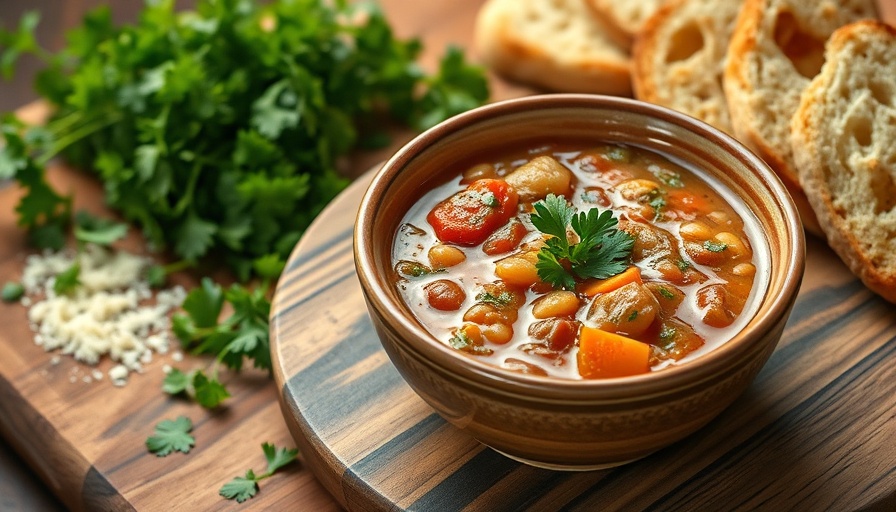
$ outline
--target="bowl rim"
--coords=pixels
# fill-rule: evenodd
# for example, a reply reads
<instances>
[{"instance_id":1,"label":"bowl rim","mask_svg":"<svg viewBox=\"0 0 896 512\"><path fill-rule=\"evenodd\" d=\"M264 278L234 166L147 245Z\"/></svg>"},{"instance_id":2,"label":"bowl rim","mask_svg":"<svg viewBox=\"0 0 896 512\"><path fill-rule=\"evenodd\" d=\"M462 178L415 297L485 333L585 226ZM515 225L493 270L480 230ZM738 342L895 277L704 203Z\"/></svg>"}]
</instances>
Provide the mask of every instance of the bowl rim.
<instances>
[{"instance_id":1,"label":"bowl rim","mask_svg":"<svg viewBox=\"0 0 896 512\"><path fill-rule=\"evenodd\" d=\"M620 398L635 393L645 398L670 393L671 384L694 386L731 367L732 361L758 348L760 340L788 315L798 293L805 267L805 236L794 201L778 176L766 163L739 141L704 122L665 107L627 98L585 94L556 93L521 97L488 104L455 116L421 133L397 151L375 174L360 203L353 236L353 248L356 271L369 307L376 309L390 329L433 370L447 372L462 380L489 384L492 388L517 395L521 392L531 398L578 400L584 398ZM673 124L706 139L725 153L732 154L766 186L783 219L786 247L791 248L784 261L778 260L778 267L785 269L780 287L772 289L774 273L770 267L768 289L744 328L722 344L686 363L639 375L604 379L570 379L530 375L509 371L460 353L441 342L413 319L395 313L403 308L389 299L387 278L376 276L372 226L376 217L374 210L404 166L433 143L491 118L524 113L533 109L550 110L572 108L624 110ZM772 245L766 236L765 243L770 251ZM765 227L762 217L757 215L761 227ZM395 234L389 234L390 245Z\"/></svg>"}]
</instances>

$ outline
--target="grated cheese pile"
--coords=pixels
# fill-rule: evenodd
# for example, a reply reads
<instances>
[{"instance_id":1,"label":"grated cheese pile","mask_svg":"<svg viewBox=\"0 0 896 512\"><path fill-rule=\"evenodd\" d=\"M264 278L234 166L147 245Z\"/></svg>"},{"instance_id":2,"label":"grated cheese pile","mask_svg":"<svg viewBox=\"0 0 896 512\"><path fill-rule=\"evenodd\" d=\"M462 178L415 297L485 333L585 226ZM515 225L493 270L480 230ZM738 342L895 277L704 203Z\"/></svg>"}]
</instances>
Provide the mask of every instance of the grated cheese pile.
<instances>
[{"instance_id":1,"label":"grated cheese pile","mask_svg":"<svg viewBox=\"0 0 896 512\"><path fill-rule=\"evenodd\" d=\"M182 304L186 291L179 286L157 292L152 302L153 293L143 276L152 260L122 251L112 251L89 244L79 255L69 252L47 252L27 258L22 280L27 295L22 298L22 305L29 306L28 317L35 334L34 342L48 351L57 350L87 364L94 365L105 355L120 363L109 370L108 376L116 386L124 385L130 372L140 372L152 359L153 352L163 354L168 351L170 342L168 313ZM71 295L57 295L53 289L56 276L71 267L76 261L80 264L79 285Z\"/></svg>"}]
</instances>

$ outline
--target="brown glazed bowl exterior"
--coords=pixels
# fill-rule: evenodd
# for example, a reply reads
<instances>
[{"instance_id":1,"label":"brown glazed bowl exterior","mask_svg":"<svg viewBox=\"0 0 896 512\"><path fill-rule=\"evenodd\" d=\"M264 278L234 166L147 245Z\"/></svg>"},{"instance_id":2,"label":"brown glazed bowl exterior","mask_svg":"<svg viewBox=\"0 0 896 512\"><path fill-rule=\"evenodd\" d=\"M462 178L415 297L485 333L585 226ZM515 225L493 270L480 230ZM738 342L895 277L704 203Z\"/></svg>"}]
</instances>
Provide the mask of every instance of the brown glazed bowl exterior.
<instances>
[{"instance_id":1,"label":"brown glazed bowl exterior","mask_svg":"<svg viewBox=\"0 0 896 512\"><path fill-rule=\"evenodd\" d=\"M552 469L592 469L614 466L641 458L698 430L734 401L755 377L776 346L798 292L805 265L805 240L793 201L771 169L737 141L699 121L664 108L632 100L588 95L560 94L527 97L489 105L452 118L415 138L398 152L377 172L360 206L354 237L355 263L373 324L389 357L410 386L445 419L483 443L517 460ZM685 364L638 376L599 380L569 380L512 373L447 347L424 329L403 301L394 283L391 256L393 239L404 215L424 192L448 179L454 162L471 153L521 144L548 135L563 139L606 141L636 145L679 159L726 185L758 219L765 240L752 240L755 245L767 244L769 259L756 275L767 278L752 319L733 339Z\"/></svg>"}]
</instances>

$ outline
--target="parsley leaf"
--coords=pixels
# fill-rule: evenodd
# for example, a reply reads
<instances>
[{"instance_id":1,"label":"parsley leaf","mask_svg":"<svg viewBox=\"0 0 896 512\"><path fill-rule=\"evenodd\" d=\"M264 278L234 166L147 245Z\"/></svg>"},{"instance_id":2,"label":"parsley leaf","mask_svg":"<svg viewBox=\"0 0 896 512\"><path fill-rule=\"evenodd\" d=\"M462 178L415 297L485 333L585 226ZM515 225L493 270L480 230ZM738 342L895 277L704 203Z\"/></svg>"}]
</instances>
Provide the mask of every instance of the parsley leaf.
<instances>
[{"instance_id":1,"label":"parsley leaf","mask_svg":"<svg viewBox=\"0 0 896 512\"><path fill-rule=\"evenodd\" d=\"M24 288L22 284L14 282L6 282L0 292L0 297L5 302L13 302L19 300L24 294Z\"/></svg>"},{"instance_id":2,"label":"parsley leaf","mask_svg":"<svg viewBox=\"0 0 896 512\"><path fill-rule=\"evenodd\" d=\"M263 451L268 464L266 474L272 474L281 468L295 460L298 453L298 449L290 449L282 448L278 449L275 445L267 443L263 443L262 446Z\"/></svg>"},{"instance_id":3,"label":"parsley leaf","mask_svg":"<svg viewBox=\"0 0 896 512\"><path fill-rule=\"evenodd\" d=\"M18 215L18 224L29 229L29 240L40 248L60 249L64 245L65 239L64 233L70 216L71 199L58 195L46 181L43 168L31 155L33 149L30 145L23 123L13 116L8 114L0 118L0 134L6 143L0 150L0 179L15 177L19 184L27 192L21 198L15 209Z\"/></svg>"},{"instance_id":4,"label":"parsley leaf","mask_svg":"<svg viewBox=\"0 0 896 512\"><path fill-rule=\"evenodd\" d=\"M720 242L716 242L711 240L707 240L703 242L703 247L708 251L717 253L726 250L728 246L726 243Z\"/></svg>"},{"instance_id":5,"label":"parsley leaf","mask_svg":"<svg viewBox=\"0 0 896 512\"><path fill-rule=\"evenodd\" d=\"M193 427L192 423L188 417L180 416L174 420L164 420L156 425L154 434L146 439L146 446L149 451L160 457L164 457L176 451L187 453L195 443L195 439L190 433Z\"/></svg>"},{"instance_id":6,"label":"parsley leaf","mask_svg":"<svg viewBox=\"0 0 896 512\"><path fill-rule=\"evenodd\" d=\"M14 32L7 32L0 34L0 47L5 47L0 54L0 72L5 79L9 79L13 76L15 63L22 54L35 51L38 47L34 34L34 30L38 23L39 19L39 13L32 11L26 13L21 19L18 30Z\"/></svg>"},{"instance_id":7,"label":"parsley leaf","mask_svg":"<svg viewBox=\"0 0 896 512\"><path fill-rule=\"evenodd\" d=\"M168 373L163 381L163 385L162 388L164 392L173 395L175 395L186 391L190 383L190 377L178 369L174 368Z\"/></svg>"},{"instance_id":8,"label":"parsley leaf","mask_svg":"<svg viewBox=\"0 0 896 512\"><path fill-rule=\"evenodd\" d=\"M235 500L239 503L242 503L256 495L258 491L257 477L251 469L246 472L245 477L236 477L232 480L224 484L219 491L219 494L226 499Z\"/></svg>"},{"instance_id":9,"label":"parsley leaf","mask_svg":"<svg viewBox=\"0 0 896 512\"><path fill-rule=\"evenodd\" d=\"M675 294L666 288L664 287L660 287L659 289L659 293L665 298L670 300L675 298Z\"/></svg>"},{"instance_id":10,"label":"parsley leaf","mask_svg":"<svg viewBox=\"0 0 896 512\"><path fill-rule=\"evenodd\" d=\"M218 406L224 400L231 396L226 389L216 378L209 379L202 371L196 371L192 379L192 383L195 394L194 398L201 406L208 409L212 409Z\"/></svg>"},{"instance_id":11,"label":"parsley leaf","mask_svg":"<svg viewBox=\"0 0 896 512\"><path fill-rule=\"evenodd\" d=\"M396 272L406 277L419 277L435 273L445 272L447 269L433 269L421 263L414 261L402 260L395 265Z\"/></svg>"},{"instance_id":12,"label":"parsley leaf","mask_svg":"<svg viewBox=\"0 0 896 512\"><path fill-rule=\"evenodd\" d=\"M513 293L505 291L495 295L489 292L482 292L474 298L479 302L493 305L500 308L508 305L512 303L514 299Z\"/></svg>"},{"instance_id":13,"label":"parsley leaf","mask_svg":"<svg viewBox=\"0 0 896 512\"><path fill-rule=\"evenodd\" d=\"M122 223L116 223L109 220L96 217L85 211L81 210L76 213L75 218L75 225L74 234L77 241L84 243L92 243L107 246L124 237L127 232L127 225Z\"/></svg>"},{"instance_id":14,"label":"parsley leaf","mask_svg":"<svg viewBox=\"0 0 896 512\"><path fill-rule=\"evenodd\" d=\"M166 393L173 395L184 394L192 398L204 408L212 409L220 405L224 400L230 396L225 386L214 376L210 379L201 369L185 373L175 368L170 371L163 381L162 389Z\"/></svg>"},{"instance_id":15,"label":"parsley leaf","mask_svg":"<svg viewBox=\"0 0 896 512\"><path fill-rule=\"evenodd\" d=\"M271 364L268 317L271 305L265 294L266 288L247 289L236 283L226 291L206 277L201 284L187 295L182 307L187 315L175 315L172 319L172 330L186 348L197 354L210 354L216 356L217 360L232 369L241 370L245 358L251 359L256 368L271 370ZM222 321L217 321L226 303L232 307L233 313Z\"/></svg>"},{"instance_id":16,"label":"parsley leaf","mask_svg":"<svg viewBox=\"0 0 896 512\"><path fill-rule=\"evenodd\" d=\"M75 290L80 285L80 281L79 277L80 273L80 264L74 263L67 269L56 275L53 287L54 292L59 295L69 294Z\"/></svg>"},{"instance_id":17,"label":"parsley leaf","mask_svg":"<svg viewBox=\"0 0 896 512\"><path fill-rule=\"evenodd\" d=\"M148 284L153 288L159 288L163 287L166 281L167 272L164 266L158 265L152 265L147 268L145 277Z\"/></svg>"},{"instance_id":18,"label":"parsley leaf","mask_svg":"<svg viewBox=\"0 0 896 512\"><path fill-rule=\"evenodd\" d=\"M626 270L634 241L629 234L615 228L618 222L609 210L601 212L596 208L577 213L562 196L550 194L544 200L536 202L533 206L535 211L531 216L532 224L545 234L552 235L538 253L536 268L541 279L561 288L572 289L575 285L575 277L605 279ZM567 224L580 240L575 244L570 244L567 237Z\"/></svg>"},{"instance_id":19,"label":"parsley leaf","mask_svg":"<svg viewBox=\"0 0 896 512\"><path fill-rule=\"evenodd\" d=\"M298 449L277 448L274 444L263 443L262 447L267 463L267 470L263 473L258 475L250 468L243 477L236 477L222 486L218 493L223 497L241 503L255 496L258 491L258 482L270 477L278 470L296 460Z\"/></svg>"}]
</instances>

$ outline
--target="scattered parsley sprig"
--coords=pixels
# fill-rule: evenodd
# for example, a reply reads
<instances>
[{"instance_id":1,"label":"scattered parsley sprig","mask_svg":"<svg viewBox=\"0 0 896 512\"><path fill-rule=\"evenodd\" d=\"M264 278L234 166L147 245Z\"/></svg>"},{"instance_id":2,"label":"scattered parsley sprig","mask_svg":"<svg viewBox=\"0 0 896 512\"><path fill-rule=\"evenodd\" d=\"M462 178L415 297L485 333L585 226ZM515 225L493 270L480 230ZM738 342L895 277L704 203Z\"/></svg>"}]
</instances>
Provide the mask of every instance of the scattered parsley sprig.
<instances>
[{"instance_id":1,"label":"scattered parsley sprig","mask_svg":"<svg viewBox=\"0 0 896 512\"><path fill-rule=\"evenodd\" d=\"M193 427L191 420L185 416L180 416L174 420L164 420L156 425L154 435L147 438L145 443L148 450L159 457L164 457L176 451L184 453L188 453L195 443L195 439L190 433Z\"/></svg>"},{"instance_id":2,"label":"scattered parsley sprig","mask_svg":"<svg viewBox=\"0 0 896 512\"><path fill-rule=\"evenodd\" d=\"M68 268L55 276L53 287L55 294L71 294L80 284L80 273L81 269L80 258L86 244L92 244L102 247L107 247L127 235L127 225L95 216L86 211L81 210L76 213L74 219L74 237L76 241L77 251L74 263Z\"/></svg>"},{"instance_id":3,"label":"scattered parsley sprig","mask_svg":"<svg viewBox=\"0 0 896 512\"><path fill-rule=\"evenodd\" d=\"M601 213L595 208L579 213L561 196L550 194L545 199L535 203L531 219L533 225L543 233L551 235L539 252L536 268L540 278L556 287L571 289L575 287L575 278L589 278L606 279L627 269L634 240L629 234L616 228L618 223L609 209ZM568 225L578 237L578 243L571 244L567 237Z\"/></svg>"},{"instance_id":4,"label":"scattered parsley sprig","mask_svg":"<svg viewBox=\"0 0 896 512\"><path fill-rule=\"evenodd\" d=\"M252 469L248 469L244 477L237 477L222 486L218 493L223 497L241 503L255 496L259 489L258 485L260 481L270 477L279 469L295 461L299 450L293 449L277 448L274 444L263 443L262 447L267 463L266 472L256 475Z\"/></svg>"},{"instance_id":5,"label":"scattered parsley sprig","mask_svg":"<svg viewBox=\"0 0 896 512\"><path fill-rule=\"evenodd\" d=\"M187 373L175 368L170 371L164 379L162 388L164 392L173 395L185 394L207 409L212 409L219 406L225 400L231 396L224 385L215 377L211 379L201 370L195 370Z\"/></svg>"},{"instance_id":6,"label":"scattered parsley sprig","mask_svg":"<svg viewBox=\"0 0 896 512\"><path fill-rule=\"evenodd\" d=\"M15 282L6 282L0 292L0 298L5 302L13 302L19 300L25 293L24 287L21 283Z\"/></svg>"}]
</instances>

